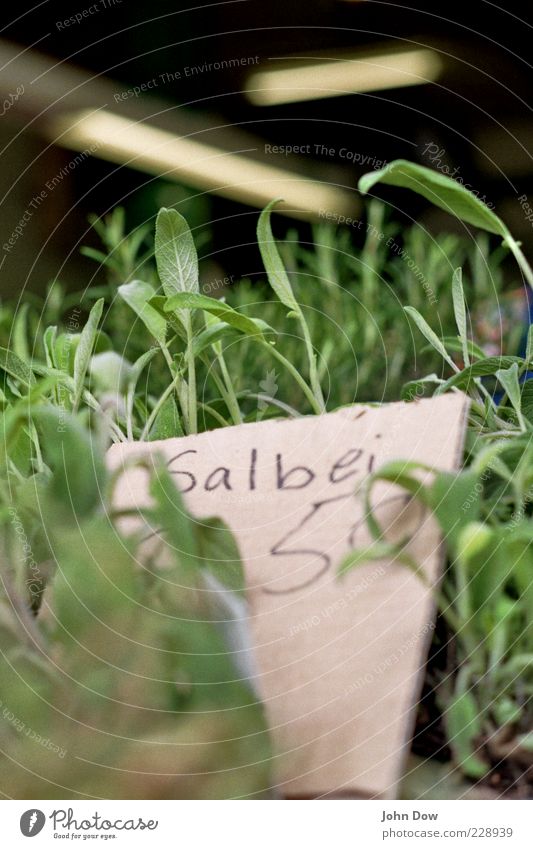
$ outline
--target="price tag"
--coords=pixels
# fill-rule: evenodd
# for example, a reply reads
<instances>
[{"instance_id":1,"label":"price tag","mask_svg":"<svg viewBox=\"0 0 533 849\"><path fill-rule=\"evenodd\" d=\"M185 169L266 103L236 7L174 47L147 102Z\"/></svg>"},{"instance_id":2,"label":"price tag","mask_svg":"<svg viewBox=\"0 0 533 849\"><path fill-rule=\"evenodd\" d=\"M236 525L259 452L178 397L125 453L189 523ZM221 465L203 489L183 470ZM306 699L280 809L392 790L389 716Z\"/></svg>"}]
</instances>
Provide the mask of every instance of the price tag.
<instances>
[{"instance_id":1,"label":"price tag","mask_svg":"<svg viewBox=\"0 0 533 849\"><path fill-rule=\"evenodd\" d=\"M436 609L431 588L440 580L443 552L438 526L418 501L394 485L377 485L373 507L388 539L409 539L407 550L424 571L425 583L405 565L385 559L358 566L339 579L338 566L350 550L370 542L360 490L367 476L389 460L417 461L447 471L460 467L468 402L462 394L450 394L432 399L373 407L357 405L324 415L253 423L160 442L117 444L107 454L111 469L129 465L133 457L163 457L192 513L198 517L219 516L232 528L244 560L257 690L264 702L276 752L276 780L280 794L288 797L351 796L394 798L411 736ZM116 494L118 508L147 505L147 470L129 466L120 478Z\"/></svg>"}]
</instances>

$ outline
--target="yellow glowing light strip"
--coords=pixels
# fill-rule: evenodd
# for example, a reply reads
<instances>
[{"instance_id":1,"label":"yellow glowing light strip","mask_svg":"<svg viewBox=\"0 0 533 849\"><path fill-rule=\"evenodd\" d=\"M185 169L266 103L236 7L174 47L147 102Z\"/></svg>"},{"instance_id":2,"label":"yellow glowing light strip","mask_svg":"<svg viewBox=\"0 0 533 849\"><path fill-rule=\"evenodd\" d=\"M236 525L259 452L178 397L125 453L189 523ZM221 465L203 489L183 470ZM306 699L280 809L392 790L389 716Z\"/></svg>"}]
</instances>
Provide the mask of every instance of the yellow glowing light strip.
<instances>
[{"instance_id":1,"label":"yellow glowing light strip","mask_svg":"<svg viewBox=\"0 0 533 849\"><path fill-rule=\"evenodd\" d=\"M247 79L245 89L248 99L255 105L264 106L339 96L349 94L419 85L436 80L442 69L441 58L432 50L424 48L379 54L365 57L335 60L322 60L311 63L303 59L291 66L260 68L252 72Z\"/></svg>"},{"instance_id":2,"label":"yellow glowing light strip","mask_svg":"<svg viewBox=\"0 0 533 849\"><path fill-rule=\"evenodd\" d=\"M145 172L181 180L195 187L261 208L276 196L282 197L287 210L315 216L322 210L353 215L356 210L356 201L341 189L247 157L241 152L228 152L209 144L194 139L177 136L167 131L120 117L106 110L73 113L56 120L50 128L49 136L57 145L80 151L92 148L95 156Z\"/></svg>"}]
</instances>

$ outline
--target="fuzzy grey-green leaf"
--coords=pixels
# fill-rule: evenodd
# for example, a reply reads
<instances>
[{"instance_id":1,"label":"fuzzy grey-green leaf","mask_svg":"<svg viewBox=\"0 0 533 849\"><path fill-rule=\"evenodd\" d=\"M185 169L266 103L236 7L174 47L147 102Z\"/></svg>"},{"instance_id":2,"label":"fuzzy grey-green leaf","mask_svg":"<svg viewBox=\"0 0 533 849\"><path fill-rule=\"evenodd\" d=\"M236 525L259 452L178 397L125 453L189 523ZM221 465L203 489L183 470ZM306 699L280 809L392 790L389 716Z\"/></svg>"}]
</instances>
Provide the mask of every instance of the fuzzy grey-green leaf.
<instances>
[{"instance_id":1,"label":"fuzzy grey-green leaf","mask_svg":"<svg viewBox=\"0 0 533 849\"><path fill-rule=\"evenodd\" d=\"M263 322L244 315L238 312L224 302L204 295L181 293L169 298L164 306L165 312L169 313L175 311L197 309L201 309L213 315L243 333L253 336L260 336L267 330L273 331Z\"/></svg>"},{"instance_id":2,"label":"fuzzy grey-green leaf","mask_svg":"<svg viewBox=\"0 0 533 849\"><path fill-rule=\"evenodd\" d=\"M403 310L413 319L420 331L432 346L456 372L457 368L440 340L425 320L415 308L407 306Z\"/></svg>"},{"instance_id":3,"label":"fuzzy grey-green leaf","mask_svg":"<svg viewBox=\"0 0 533 849\"><path fill-rule=\"evenodd\" d=\"M91 310L87 321L80 336L74 360L74 390L73 405L75 411L80 403L84 387L84 381L96 341L99 323L102 315L104 303L104 299L100 298L93 306Z\"/></svg>"},{"instance_id":4,"label":"fuzzy grey-green leaf","mask_svg":"<svg viewBox=\"0 0 533 849\"><path fill-rule=\"evenodd\" d=\"M27 387L31 386L35 383L35 379L29 367L16 354L9 350L4 348L0 348L0 368L12 377Z\"/></svg>"},{"instance_id":5,"label":"fuzzy grey-green leaf","mask_svg":"<svg viewBox=\"0 0 533 849\"><path fill-rule=\"evenodd\" d=\"M262 212L259 218L257 230L257 236L261 254L270 285L281 302L287 307L298 315L300 314L300 308L294 296L290 282L273 236L270 221L271 211L281 199L275 199L269 203Z\"/></svg>"},{"instance_id":6,"label":"fuzzy grey-green leaf","mask_svg":"<svg viewBox=\"0 0 533 849\"><path fill-rule=\"evenodd\" d=\"M118 292L121 297L139 317L150 333L158 342L165 343L167 328L167 323L148 301L155 296L155 290L151 285L143 281L138 280L134 280L118 287Z\"/></svg>"},{"instance_id":7,"label":"fuzzy grey-green leaf","mask_svg":"<svg viewBox=\"0 0 533 849\"><path fill-rule=\"evenodd\" d=\"M452 295L454 310L454 314L462 347L463 361L467 367L470 363L468 344L466 308L462 279L462 271L460 267L454 270L452 281Z\"/></svg>"},{"instance_id":8,"label":"fuzzy grey-green leaf","mask_svg":"<svg viewBox=\"0 0 533 849\"><path fill-rule=\"evenodd\" d=\"M407 188L425 197L428 201L465 222L506 238L508 231L504 223L475 195L457 181L426 167L401 159L390 163L382 169L365 174L359 181L358 188L364 195L378 183Z\"/></svg>"},{"instance_id":9,"label":"fuzzy grey-green leaf","mask_svg":"<svg viewBox=\"0 0 533 849\"><path fill-rule=\"evenodd\" d=\"M496 372L496 376L498 380L503 387L517 415L520 424L525 428L525 424L522 413L521 406L521 394L518 376L518 363L514 362L508 369L501 369Z\"/></svg>"},{"instance_id":10,"label":"fuzzy grey-green leaf","mask_svg":"<svg viewBox=\"0 0 533 849\"><path fill-rule=\"evenodd\" d=\"M175 210L163 208L158 213L156 222L155 245L155 254L158 273L165 293L169 297L181 292L199 293L199 275L197 254L191 231L185 218Z\"/></svg>"}]
</instances>

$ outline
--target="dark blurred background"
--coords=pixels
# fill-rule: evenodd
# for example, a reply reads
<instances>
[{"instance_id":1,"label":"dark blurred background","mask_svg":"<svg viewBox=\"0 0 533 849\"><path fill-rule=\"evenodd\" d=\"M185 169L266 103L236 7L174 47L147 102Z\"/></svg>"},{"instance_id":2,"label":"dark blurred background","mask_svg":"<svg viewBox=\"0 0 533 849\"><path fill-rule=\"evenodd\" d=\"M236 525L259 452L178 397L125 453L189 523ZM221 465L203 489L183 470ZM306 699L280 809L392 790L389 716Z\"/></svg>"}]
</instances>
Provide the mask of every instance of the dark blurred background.
<instances>
[{"instance_id":1,"label":"dark blurred background","mask_svg":"<svg viewBox=\"0 0 533 849\"><path fill-rule=\"evenodd\" d=\"M0 48L0 106L2 292L42 288L55 276L80 289L95 272L95 266L78 254L80 245L97 243L86 222L89 212L101 216L117 205L125 205L129 227L149 220L161 205L177 204L194 226L207 225L211 234L205 250L225 273L242 276L257 270L254 234L258 208L269 198L269 173L261 175L262 188L254 198L238 181L239 163L272 167L310 181L302 203L288 199L286 212L304 229L324 205L318 188L329 185L328 208L358 217L362 207L354 187L360 174L401 156L454 174L497 209L526 247L532 227L522 196L531 192L533 119L528 101L532 74L529 58L532 33L525 4L510 0L503 9L489 2L403 4L370 0L301 0L265 3L257 0L232 0L204 5L163 0L147 4L129 0L70 0L4 10ZM192 154L169 147L175 166L145 152L165 139L191 138L220 152L218 173L199 174L186 163ZM276 92L268 94L268 79L252 75L273 69L286 71L280 87L291 87L291 72L315 67L313 82L293 82L300 89L286 102L276 102ZM406 219L427 214L422 201L384 191ZM79 118L82 110L102 116L117 115L123 124L100 124L96 143ZM427 213L428 226L453 229L455 222L437 213ZM324 73L342 61L347 79L332 84ZM394 78L395 57L405 54L413 69ZM364 74L358 61L373 62L390 75ZM167 134L160 137L142 135L146 127ZM281 194L273 175L270 196Z\"/></svg>"}]
</instances>

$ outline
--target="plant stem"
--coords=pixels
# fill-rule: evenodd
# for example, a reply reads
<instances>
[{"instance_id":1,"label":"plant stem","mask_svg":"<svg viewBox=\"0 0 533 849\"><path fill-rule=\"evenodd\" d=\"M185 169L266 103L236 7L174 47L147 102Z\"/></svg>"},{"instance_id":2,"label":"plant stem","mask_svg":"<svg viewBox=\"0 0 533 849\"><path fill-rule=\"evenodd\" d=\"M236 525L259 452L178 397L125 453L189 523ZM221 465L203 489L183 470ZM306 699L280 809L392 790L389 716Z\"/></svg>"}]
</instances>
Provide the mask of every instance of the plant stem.
<instances>
[{"instance_id":1,"label":"plant stem","mask_svg":"<svg viewBox=\"0 0 533 849\"><path fill-rule=\"evenodd\" d=\"M227 405L234 424L238 424L242 423L242 416L232 380L227 367L223 352L215 349L217 360L220 366L227 392Z\"/></svg>"},{"instance_id":2,"label":"plant stem","mask_svg":"<svg viewBox=\"0 0 533 849\"><path fill-rule=\"evenodd\" d=\"M126 435L128 441L133 441L133 411L135 396L135 388L130 386L127 391L125 404L126 410Z\"/></svg>"},{"instance_id":3,"label":"plant stem","mask_svg":"<svg viewBox=\"0 0 533 849\"><path fill-rule=\"evenodd\" d=\"M225 384L223 380L217 372L212 363L207 356L204 351L201 356L202 361L206 366L219 392L221 397L231 415L231 410L232 402L230 398ZM239 409L239 418L237 421L232 417L233 424L239 424L242 420L240 416L240 406Z\"/></svg>"},{"instance_id":4,"label":"plant stem","mask_svg":"<svg viewBox=\"0 0 533 849\"><path fill-rule=\"evenodd\" d=\"M185 318L184 322L187 336L187 347L186 356L188 368L188 434L196 434L198 430L197 423L197 401L196 378L195 360L194 353L192 348L193 336L191 312L188 309L185 313Z\"/></svg>"},{"instance_id":5,"label":"plant stem","mask_svg":"<svg viewBox=\"0 0 533 849\"><path fill-rule=\"evenodd\" d=\"M300 418L302 417L301 413L289 405L277 399L265 394L259 393L249 393L247 397L255 399L259 401L263 401L269 404L277 407L287 413L294 418Z\"/></svg>"},{"instance_id":6,"label":"plant stem","mask_svg":"<svg viewBox=\"0 0 533 849\"><path fill-rule=\"evenodd\" d=\"M101 406L97 400L89 391L85 389L82 394L82 398L88 406L100 415L107 423L110 429L121 443L128 440L120 427L112 418Z\"/></svg>"},{"instance_id":7,"label":"plant stem","mask_svg":"<svg viewBox=\"0 0 533 849\"><path fill-rule=\"evenodd\" d=\"M184 429L188 434L190 431L188 409L188 397L187 399L188 388L187 384L180 372L178 372L179 382L177 382L173 369L174 365L171 354L165 344L161 344L161 348L171 374L172 380L171 388L175 388L183 419ZM147 430L145 426L143 433Z\"/></svg>"},{"instance_id":8,"label":"plant stem","mask_svg":"<svg viewBox=\"0 0 533 849\"><path fill-rule=\"evenodd\" d=\"M275 357L287 370L299 385L302 391L312 407L314 413L320 414L324 411L311 389L302 376L290 361L285 358L274 346L263 340L258 340L261 345L269 351L271 355Z\"/></svg>"},{"instance_id":9,"label":"plant stem","mask_svg":"<svg viewBox=\"0 0 533 849\"><path fill-rule=\"evenodd\" d=\"M509 232L505 238L505 242L509 247L526 279L532 289L533 289L533 271L519 245Z\"/></svg>"},{"instance_id":10,"label":"plant stem","mask_svg":"<svg viewBox=\"0 0 533 849\"><path fill-rule=\"evenodd\" d=\"M178 381L183 379L179 372L164 391L156 403L146 422L140 437L140 441L145 441L150 432L152 426L161 408L167 399L173 392Z\"/></svg>"},{"instance_id":11,"label":"plant stem","mask_svg":"<svg viewBox=\"0 0 533 849\"><path fill-rule=\"evenodd\" d=\"M309 363L310 377L311 387L319 408L319 412L325 412L325 404L322 391L319 380L315 353L308 326L303 315L300 310L300 322L303 332Z\"/></svg>"},{"instance_id":12,"label":"plant stem","mask_svg":"<svg viewBox=\"0 0 533 849\"><path fill-rule=\"evenodd\" d=\"M37 463L37 467L39 472L44 472L44 466L38 433L33 422L30 422L29 426L32 439L35 449Z\"/></svg>"},{"instance_id":13,"label":"plant stem","mask_svg":"<svg viewBox=\"0 0 533 849\"><path fill-rule=\"evenodd\" d=\"M206 403L202 402L198 402L198 407L211 415L211 416L217 420L220 426L225 427L229 426L230 422L225 419L217 410L210 405Z\"/></svg>"}]
</instances>

